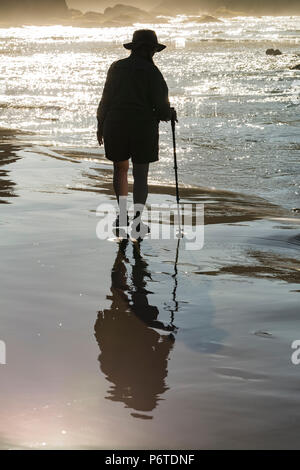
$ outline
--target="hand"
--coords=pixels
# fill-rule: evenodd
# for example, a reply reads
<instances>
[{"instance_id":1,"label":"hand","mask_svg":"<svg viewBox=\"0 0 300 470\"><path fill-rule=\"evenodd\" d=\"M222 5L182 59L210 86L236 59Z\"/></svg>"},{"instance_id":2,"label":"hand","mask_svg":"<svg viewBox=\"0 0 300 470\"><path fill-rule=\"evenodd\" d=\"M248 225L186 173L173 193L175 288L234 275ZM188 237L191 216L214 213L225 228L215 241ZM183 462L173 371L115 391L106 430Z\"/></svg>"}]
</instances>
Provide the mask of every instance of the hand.
<instances>
[{"instance_id":1,"label":"hand","mask_svg":"<svg viewBox=\"0 0 300 470\"><path fill-rule=\"evenodd\" d=\"M171 121L178 122L177 116L177 112L176 112L175 108L171 107Z\"/></svg>"},{"instance_id":2,"label":"hand","mask_svg":"<svg viewBox=\"0 0 300 470\"><path fill-rule=\"evenodd\" d=\"M98 128L97 133L97 139L100 146L103 144L103 137L102 133Z\"/></svg>"}]
</instances>

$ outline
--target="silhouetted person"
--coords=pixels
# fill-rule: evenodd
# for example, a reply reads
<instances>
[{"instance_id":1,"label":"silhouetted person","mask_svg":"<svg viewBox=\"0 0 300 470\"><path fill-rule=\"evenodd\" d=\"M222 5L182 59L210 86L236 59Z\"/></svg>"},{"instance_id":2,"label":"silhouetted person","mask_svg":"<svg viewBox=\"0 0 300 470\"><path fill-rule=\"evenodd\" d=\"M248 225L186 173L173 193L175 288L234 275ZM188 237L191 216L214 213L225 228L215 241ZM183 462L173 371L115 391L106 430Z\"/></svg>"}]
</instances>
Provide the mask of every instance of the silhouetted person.
<instances>
[{"instance_id":1,"label":"silhouetted person","mask_svg":"<svg viewBox=\"0 0 300 470\"><path fill-rule=\"evenodd\" d=\"M134 263L131 277L129 277L127 270L128 261L126 257L127 239L120 244L111 275L112 282L111 289L111 296L107 296L112 302L110 308L99 312L95 327L95 334L101 353L99 357L100 367L105 376L114 385L110 388L108 399L115 401L123 402L126 406L140 412L132 415L144 418L152 418L148 415L144 416L142 412L150 412L155 408L160 397L168 388L165 382L167 374L168 357L173 347L175 337L170 333L174 328L157 320L159 312L156 306L149 305L148 298L147 281L151 276L147 269L147 264L141 255L137 243L133 247ZM161 334L152 327L166 332L166 334Z\"/></svg>"},{"instance_id":2,"label":"silhouetted person","mask_svg":"<svg viewBox=\"0 0 300 470\"><path fill-rule=\"evenodd\" d=\"M172 117L176 118L176 111L170 107L167 85L160 71L153 63L154 54L163 50L166 46L159 44L155 32L151 30L136 30L133 35L132 42L124 44L125 48L131 50L131 55L127 58L116 61L109 68L101 100L97 111L98 127L97 136L100 146L104 142L106 157L114 162L114 176L113 181L115 193L118 201L120 196L128 197L128 180L129 158L132 158L134 183L133 192L133 198L135 206L135 217L140 217L149 192L147 183L149 163L158 161L159 121L169 121ZM120 221L118 217L115 226L119 225Z\"/></svg>"}]
</instances>

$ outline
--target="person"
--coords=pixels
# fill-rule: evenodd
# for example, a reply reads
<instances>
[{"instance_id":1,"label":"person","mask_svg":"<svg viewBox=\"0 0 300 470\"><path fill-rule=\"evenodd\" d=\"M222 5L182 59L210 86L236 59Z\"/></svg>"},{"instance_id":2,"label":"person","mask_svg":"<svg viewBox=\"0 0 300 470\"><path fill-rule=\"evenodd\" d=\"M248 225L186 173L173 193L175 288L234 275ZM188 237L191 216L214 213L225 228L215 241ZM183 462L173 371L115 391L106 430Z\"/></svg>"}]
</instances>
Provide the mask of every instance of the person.
<instances>
[{"instance_id":1,"label":"person","mask_svg":"<svg viewBox=\"0 0 300 470\"><path fill-rule=\"evenodd\" d=\"M100 147L104 142L105 154L106 158L112 161L114 165L113 186L119 206L119 212L115 224L115 228L129 224L127 212L128 180L129 159L131 158L133 167L133 195L135 228L142 236L150 230L141 220L142 211L146 202L148 194L148 179L149 163L159 161L159 121L177 120L176 111L170 105L168 94L168 88L162 74L153 61L154 54L163 50L166 46L159 43L155 31L143 29L134 32L131 43L122 44L131 52L129 57L113 62L109 69L97 113L98 126L97 131L97 137Z\"/></svg>"}]
</instances>

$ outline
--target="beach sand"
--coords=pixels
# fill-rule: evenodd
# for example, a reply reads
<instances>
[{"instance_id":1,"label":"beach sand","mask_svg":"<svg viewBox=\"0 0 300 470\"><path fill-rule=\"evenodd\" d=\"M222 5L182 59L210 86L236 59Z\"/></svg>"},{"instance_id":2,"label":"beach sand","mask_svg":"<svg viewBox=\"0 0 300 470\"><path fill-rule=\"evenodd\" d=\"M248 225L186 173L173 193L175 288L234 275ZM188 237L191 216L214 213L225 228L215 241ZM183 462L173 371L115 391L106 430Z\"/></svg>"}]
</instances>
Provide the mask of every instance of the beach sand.
<instances>
[{"instance_id":1,"label":"beach sand","mask_svg":"<svg viewBox=\"0 0 300 470\"><path fill-rule=\"evenodd\" d=\"M0 397L1 403L0 448L7 449L268 449L299 448L300 417L299 390L300 366L293 365L291 343L299 338L300 221L299 216L256 197L200 188L181 188L182 202L200 202L205 204L205 242L202 250L190 251L180 245L176 264L177 240L145 240L141 243L100 241L96 236L97 217L96 210L99 204L113 201L111 166L105 160L90 154L85 159L73 149L58 150L30 144L30 135L24 136L2 129L0 138L1 266L1 339L6 345L6 365L0 365L1 382ZM149 203L174 203L174 187L151 185Z\"/></svg>"}]
</instances>

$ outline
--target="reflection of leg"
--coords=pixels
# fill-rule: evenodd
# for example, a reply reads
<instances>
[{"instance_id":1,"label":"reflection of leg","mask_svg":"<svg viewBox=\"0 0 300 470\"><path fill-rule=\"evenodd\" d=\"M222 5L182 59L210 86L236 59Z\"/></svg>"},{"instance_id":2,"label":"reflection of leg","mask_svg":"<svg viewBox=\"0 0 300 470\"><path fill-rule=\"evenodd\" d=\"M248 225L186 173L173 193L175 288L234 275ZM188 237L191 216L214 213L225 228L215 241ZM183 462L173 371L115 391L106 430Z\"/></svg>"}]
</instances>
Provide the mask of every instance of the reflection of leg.
<instances>
[{"instance_id":1,"label":"reflection of leg","mask_svg":"<svg viewBox=\"0 0 300 470\"><path fill-rule=\"evenodd\" d=\"M133 244L133 255L135 262L132 268L132 273L131 277L133 286L131 296L131 308L134 314L147 325L147 326L165 331L171 331L175 330L175 327L171 325L166 325L157 319L159 312L158 308L155 306L149 305L148 294L153 293L147 289L147 279L152 280L150 271L148 269L148 264L141 254L139 244Z\"/></svg>"},{"instance_id":2,"label":"reflection of leg","mask_svg":"<svg viewBox=\"0 0 300 470\"><path fill-rule=\"evenodd\" d=\"M126 249L128 245L128 240L127 239L120 241L119 248L117 254L111 273L111 282L112 280L111 288L112 296L108 296L106 297L112 300L112 307L117 307L117 306L125 308L128 307L129 301L128 297L129 287L127 281L127 266L128 260L126 257Z\"/></svg>"},{"instance_id":3,"label":"reflection of leg","mask_svg":"<svg viewBox=\"0 0 300 470\"><path fill-rule=\"evenodd\" d=\"M115 261L112 268L112 272L117 271L119 271L121 265L125 267L125 264L129 262L128 258L126 256L126 250L128 246L128 241L127 239L123 239L118 245L118 250ZM125 271L126 273L126 268Z\"/></svg>"}]
</instances>

